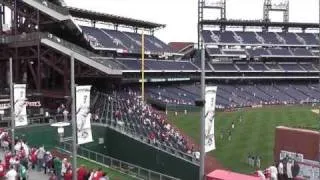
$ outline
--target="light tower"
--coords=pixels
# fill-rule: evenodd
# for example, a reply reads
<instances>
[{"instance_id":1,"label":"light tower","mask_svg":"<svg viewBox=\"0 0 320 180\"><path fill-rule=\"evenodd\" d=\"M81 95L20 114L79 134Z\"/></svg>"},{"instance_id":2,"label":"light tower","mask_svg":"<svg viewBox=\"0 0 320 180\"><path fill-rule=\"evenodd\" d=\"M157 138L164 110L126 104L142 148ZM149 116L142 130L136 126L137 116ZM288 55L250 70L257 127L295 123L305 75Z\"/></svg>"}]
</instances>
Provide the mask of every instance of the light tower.
<instances>
[{"instance_id":1,"label":"light tower","mask_svg":"<svg viewBox=\"0 0 320 180\"><path fill-rule=\"evenodd\" d=\"M203 16L210 10L216 10L220 11L220 17L217 18L221 20L226 20L226 0L198 0L198 47L201 47L200 37L203 29L203 20L217 20L215 19L209 19ZM226 28L221 26L221 29L225 29Z\"/></svg>"},{"instance_id":2,"label":"light tower","mask_svg":"<svg viewBox=\"0 0 320 180\"><path fill-rule=\"evenodd\" d=\"M278 2L274 2L271 0L264 0L263 15L263 19L266 21L270 21L270 12L274 11L283 12L283 22L289 22L289 0L282 0Z\"/></svg>"},{"instance_id":3,"label":"light tower","mask_svg":"<svg viewBox=\"0 0 320 180\"><path fill-rule=\"evenodd\" d=\"M208 16L207 15L207 11L212 10L219 10L220 12L220 20L226 20L226 0L198 0L198 52L201 63L201 98L198 102L199 106L201 106L202 109L201 114L200 125L201 123L201 130L200 157L200 161L199 180L204 180L205 172L204 173L205 165L205 147L204 149L205 141L205 111L204 107L205 99L205 46L204 41L202 36L202 32L204 28L204 20L216 20L214 19L207 19L204 15ZM220 30L224 30L225 28L224 26L220 26Z\"/></svg>"}]
</instances>

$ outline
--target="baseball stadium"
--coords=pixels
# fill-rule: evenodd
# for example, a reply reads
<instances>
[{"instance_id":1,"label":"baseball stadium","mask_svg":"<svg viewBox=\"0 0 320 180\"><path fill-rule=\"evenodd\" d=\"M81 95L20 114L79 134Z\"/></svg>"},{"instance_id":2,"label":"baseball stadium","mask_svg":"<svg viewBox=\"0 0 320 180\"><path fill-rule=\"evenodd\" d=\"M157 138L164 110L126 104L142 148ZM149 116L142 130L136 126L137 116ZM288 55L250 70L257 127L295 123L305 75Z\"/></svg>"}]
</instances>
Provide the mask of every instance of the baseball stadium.
<instances>
[{"instance_id":1,"label":"baseball stadium","mask_svg":"<svg viewBox=\"0 0 320 180\"><path fill-rule=\"evenodd\" d=\"M154 22L116 15L108 12L69 6L66 0L0 0L0 161L0 179L61 180L139 180L256 180L269 179L320 180L320 77L319 22L294 22L289 19L291 0L262 0L263 16L258 20L232 19L227 17L228 7L232 3L227 0L198 0L193 4L197 12L197 22L193 22L197 31L197 42L183 42L172 40L168 43L156 36L157 31L166 31L166 25ZM281 22L272 21L271 15L276 12L282 16ZM213 10L216 17L208 16ZM313 12L314 16L318 16L318 12Z\"/></svg>"}]
</instances>

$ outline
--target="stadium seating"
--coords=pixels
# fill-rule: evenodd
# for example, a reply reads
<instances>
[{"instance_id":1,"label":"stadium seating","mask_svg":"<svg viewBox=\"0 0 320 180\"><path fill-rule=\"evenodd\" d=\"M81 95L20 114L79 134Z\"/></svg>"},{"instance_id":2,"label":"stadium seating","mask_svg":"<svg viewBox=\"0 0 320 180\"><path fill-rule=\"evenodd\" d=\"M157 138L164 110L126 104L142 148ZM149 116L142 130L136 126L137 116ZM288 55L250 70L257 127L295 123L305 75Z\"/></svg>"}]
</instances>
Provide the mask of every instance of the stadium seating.
<instances>
[{"instance_id":1,"label":"stadium seating","mask_svg":"<svg viewBox=\"0 0 320 180\"><path fill-rule=\"evenodd\" d=\"M215 63L213 64L213 63L211 64L215 71L237 71L236 67L232 64L230 63Z\"/></svg>"},{"instance_id":2,"label":"stadium seating","mask_svg":"<svg viewBox=\"0 0 320 180\"><path fill-rule=\"evenodd\" d=\"M98 97L96 102L91 108L95 118L93 121L96 122L106 123L112 126L117 126L123 122L124 130L150 140L154 145L159 144L156 146L163 148L169 147L177 150L185 157L192 158L192 151L195 150L178 131L168 123L165 115L155 109L150 105L146 104L142 104L139 93L133 90L121 91L107 94L96 92ZM174 89L177 91L174 91L169 88L163 92L168 96L173 97L180 93L180 97L187 96L186 94L182 94L184 90ZM158 90L154 89L152 90L156 94ZM171 94L168 94L170 90Z\"/></svg>"},{"instance_id":3,"label":"stadium seating","mask_svg":"<svg viewBox=\"0 0 320 180\"><path fill-rule=\"evenodd\" d=\"M145 60L145 70L173 70L177 71L186 70L197 70L198 68L189 61L184 61L164 60L151 60L147 59L149 60ZM124 59L118 58L116 61L120 64L122 64L124 70L140 70L141 68L141 60L135 59Z\"/></svg>"},{"instance_id":4,"label":"stadium seating","mask_svg":"<svg viewBox=\"0 0 320 180\"><path fill-rule=\"evenodd\" d=\"M141 43L142 35L137 33L117 31L117 30L104 29L94 28L96 27L81 26L81 28L87 41L90 42L92 47L96 49L115 50L122 53L132 53L136 54L141 52ZM171 48L166 44L154 36L149 35L145 35L145 49L146 53L151 54L155 54L172 53Z\"/></svg>"},{"instance_id":5,"label":"stadium seating","mask_svg":"<svg viewBox=\"0 0 320 180\"><path fill-rule=\"evenodd\" d=\"M202 35L206 43L210 43L243 44L248 44L255 45L259 44L272 45L317 45L318 43L317 39L315 34L309 33L294 33L290 32L286 33L278 32L253 32L231 31L213 31L205 30Z\"/></svg>"},{"instance_id":6,"label":"stadium seating","mask_svg":"<svg viewBox=\"0 0 320 180\"><path fill-rule=\"evenodd\" d=\"M240 36L243 41L241 42L244 44L261 44L261 42L256 38L256 34L252 32L235 32L236 34Z\"/></svg>"},{"instance_id":7,"label":"stadium seating","mask_svg":"<svg viewBox=\"0 0 320 180\"><path fill-rule=\"evenodd\" d=\"M217 96L216 100L217 108L222 108L222 109L238 107L250 106L259 105L282 104L293 104L308 103L319 102L320 98L320 92L317 90L318 86L317 84L312 84L308 85L302 84L263 84L241 85L234 85L214 84L218 86ZM200 85L182 85L180 86L159 86L155 88L151 87L147 88L147 92L150 98L157 100L166 104L181 105L194 105L194 101L199 98L200 90Z\"/></svg>"},{"instance_id":8,"label":"stadium seating","mask_svg":"<svg viewBox=\"0 0 320 180\"><path fill-rule=\"evenodd\" d=\"M303 71L303 69L301 69L299 65L294 63L290 64L280 64L280 66L281 66L283 70L288 71Z\"/></svg>"}]
</instances>

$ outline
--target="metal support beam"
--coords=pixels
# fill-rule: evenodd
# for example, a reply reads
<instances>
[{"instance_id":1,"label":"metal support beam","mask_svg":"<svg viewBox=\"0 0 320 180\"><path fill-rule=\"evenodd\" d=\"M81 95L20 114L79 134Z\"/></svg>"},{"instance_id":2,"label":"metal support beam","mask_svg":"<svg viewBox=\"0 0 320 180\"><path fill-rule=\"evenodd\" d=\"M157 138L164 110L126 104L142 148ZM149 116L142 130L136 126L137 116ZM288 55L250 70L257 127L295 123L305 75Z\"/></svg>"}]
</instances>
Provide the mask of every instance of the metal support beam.
<instances>
[{"instance_id":1,"label":"metal support beam","mask_svg":"<svg viewBox=\"0 0 320 180\"><path fill-rule=\"evenodd\" d=\"M74 61L74 57L72 54L71 59L70 67L71 71L71 94L72 104L71 108L72 116L72 138L73 136L72 145L72 170L73 168L72 178L73 180L77 180L77 170L76 172L77 166L77 129L76 124L77 126L75 114L76 112L76 103L75 86L74 67L75 59Z\"/></svg>"},{"instance_id":2,"label":"metal support beam","mask_svg":"<svg viewBox=\"0 0 320 180\"><path fill-rule=\"evenodd\" d=\"M33 78L33 81L35 85L37 90L40 89L37 79L37 76L35 72L34 68L30 62L26 62L28 65L28 67L30 71ZM38 76L40 76L39 73ZM38 92L40 92L39 90Z\"/></svg>"},{"instance_id":3,"label":"metal support beam","mask_svg":"<svg viewBox=\"0 0 320 180\"><path fill-rule=\"evenodd\" d=\"M13 82L13 61L11 57L9 60L10 76L10 96L11 112L11 135L12 141L12 145L11 149L13 154L15 150L14 151L15 137L15 120L14 116L15 118L14 109L14 99Z\"/></svg>"}]
</instances>

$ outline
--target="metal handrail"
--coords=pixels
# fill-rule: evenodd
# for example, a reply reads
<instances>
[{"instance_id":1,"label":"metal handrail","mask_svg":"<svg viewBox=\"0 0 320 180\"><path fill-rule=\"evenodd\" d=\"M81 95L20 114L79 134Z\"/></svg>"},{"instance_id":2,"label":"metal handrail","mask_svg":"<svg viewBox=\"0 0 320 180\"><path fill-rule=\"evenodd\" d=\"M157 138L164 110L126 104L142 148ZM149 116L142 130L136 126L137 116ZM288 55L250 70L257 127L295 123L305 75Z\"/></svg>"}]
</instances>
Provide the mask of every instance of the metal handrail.
<instances>
[{"instance_id":1,"label":"metal handrail","mask_svg":"<svg viewBox=\"0 0 320 180\"><path fill-rule=\"evenodd\" d=\"M42 5L43 6L47 7L61 14L65 15L69 15L69 10L66 8L55 4L45 0L32 0L35 1ZM22 0L25 1L27 0Z\"/></svg>"},{"instance_id":2,"label":"metal handrail","mask_svg":"<svg viewBox=\"0 0 320 180\"><path fill-rule=\"evenodd\" d=\"M80 147L78 149L78 156L86 158L103 164L109 167L116 169L126 174L136 176L136 177L148 180L152 179L153 180L178 180L180 179L170 176L157 172L147 169L141 167L124 161L119 160L109 156L99 153L93 151L86 148ZM59 151L59 149L65 151L65 152L70 153L72 146L71 144L66 142L62 142L61 145L63 146L57 148Z\"/></svg>"}]
</instances>

